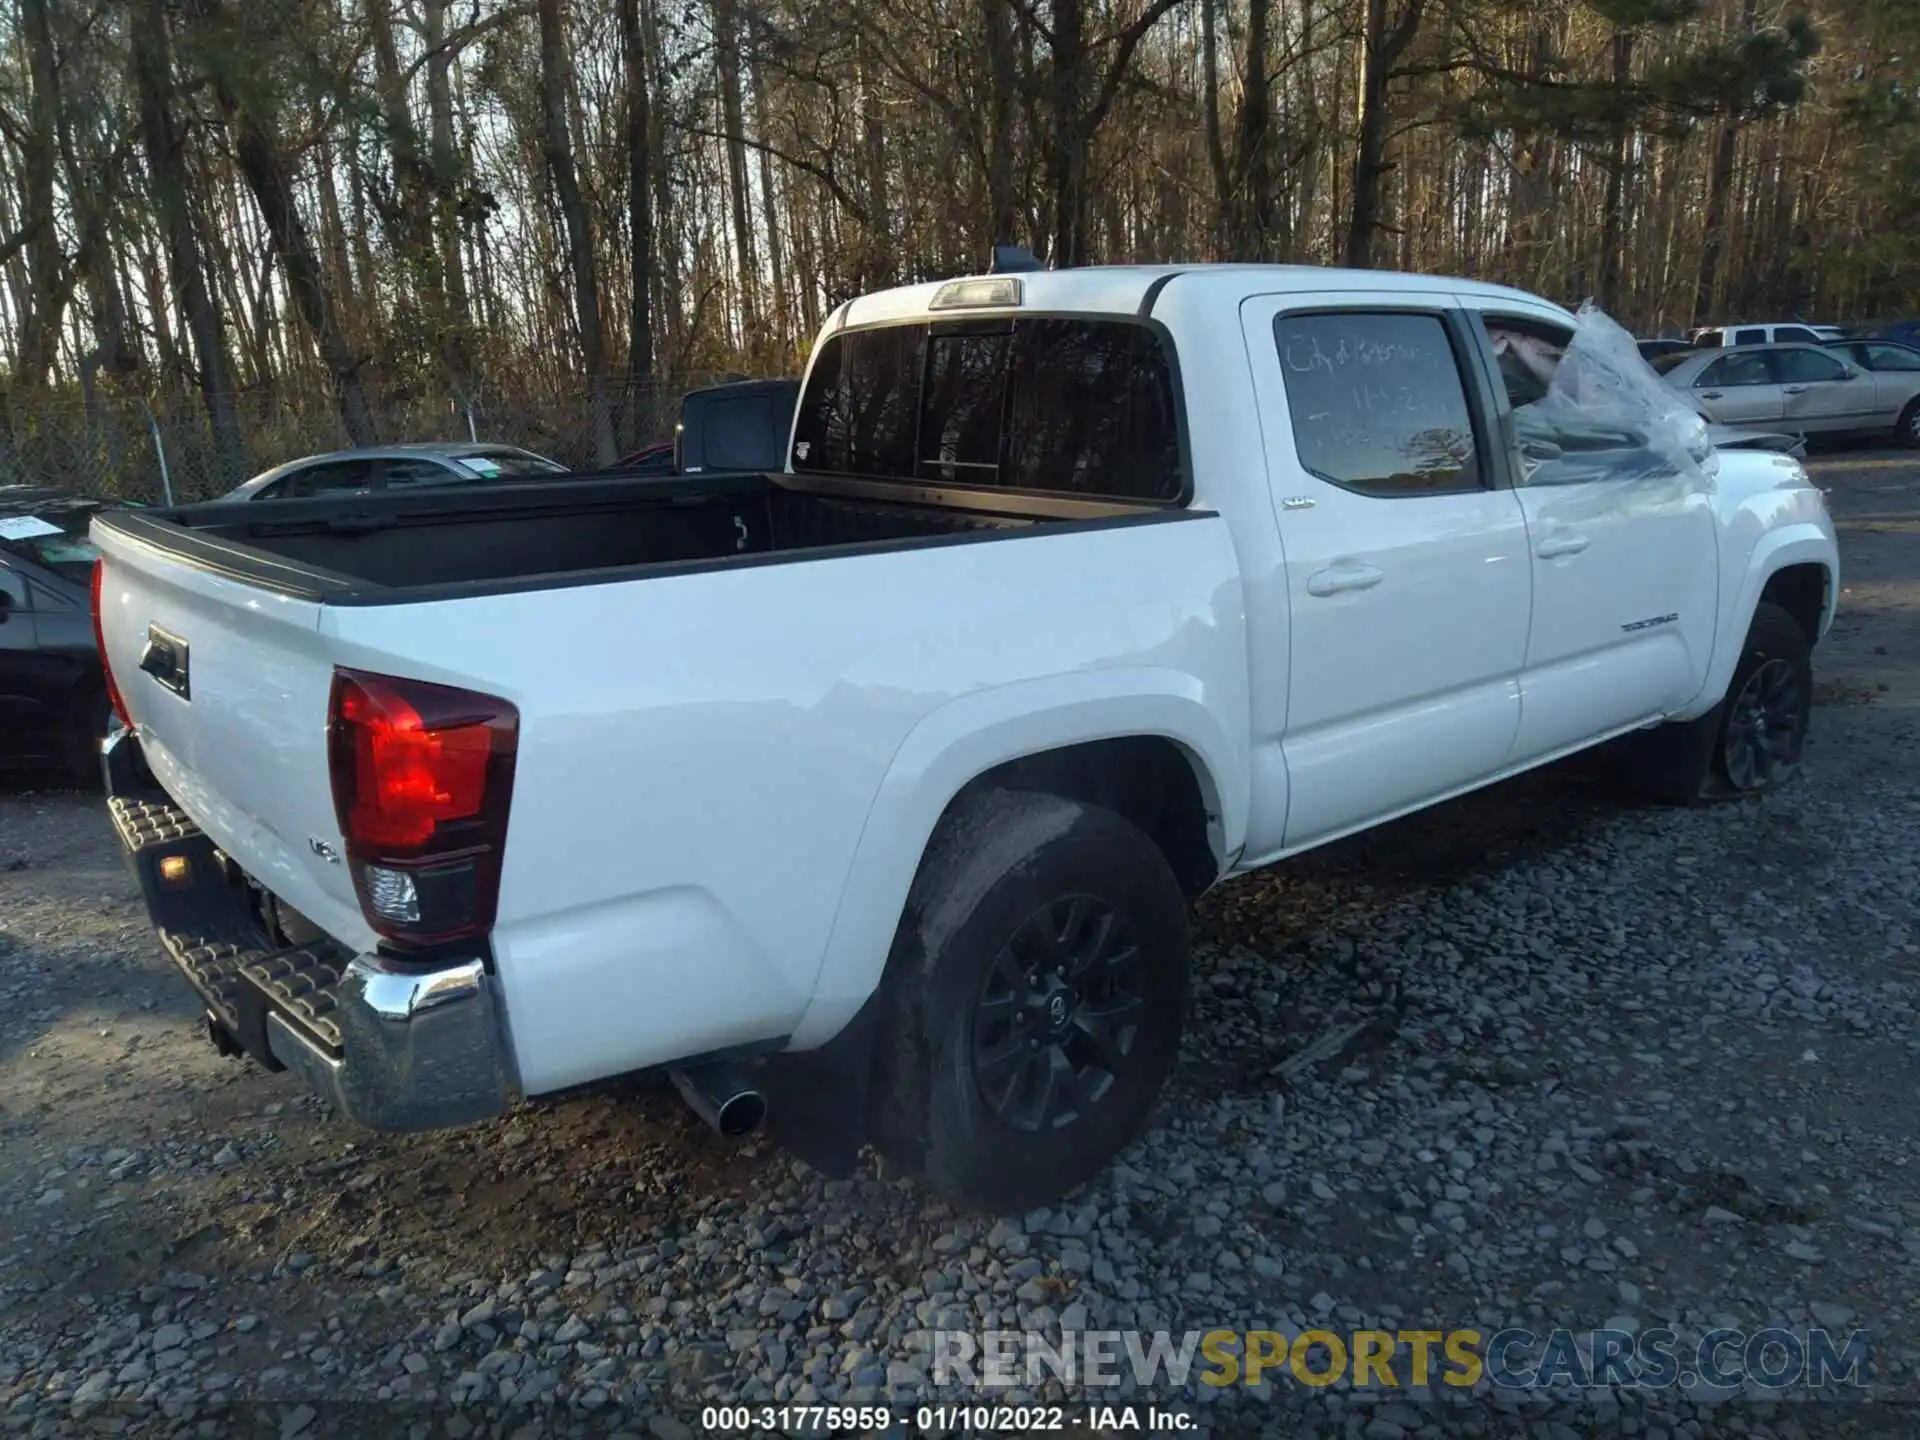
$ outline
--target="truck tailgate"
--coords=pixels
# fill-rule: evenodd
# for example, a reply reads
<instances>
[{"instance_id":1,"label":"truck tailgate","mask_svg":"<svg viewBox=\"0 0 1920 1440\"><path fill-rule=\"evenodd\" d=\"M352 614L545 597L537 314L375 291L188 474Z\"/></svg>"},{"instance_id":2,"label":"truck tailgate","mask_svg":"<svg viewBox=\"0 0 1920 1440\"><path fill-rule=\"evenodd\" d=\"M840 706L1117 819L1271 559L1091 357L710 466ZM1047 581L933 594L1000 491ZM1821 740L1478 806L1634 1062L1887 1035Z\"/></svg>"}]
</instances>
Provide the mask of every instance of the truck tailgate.
<instances>
[{"instance_id":1,"label":"truck tailgate","mask_svg":"<svg viewBox=\"0 0 1920 1440\"><path fill-rule=\"evenodd\" d=\"M218 847L267 888L335 938L360 948L372 943L348 874L330 786L326 730L333 664L319 630L320 604L259 589L96 526L95 539L101 550L100 616L107 661L154 776Z\"/></svg>"}]
</instances>

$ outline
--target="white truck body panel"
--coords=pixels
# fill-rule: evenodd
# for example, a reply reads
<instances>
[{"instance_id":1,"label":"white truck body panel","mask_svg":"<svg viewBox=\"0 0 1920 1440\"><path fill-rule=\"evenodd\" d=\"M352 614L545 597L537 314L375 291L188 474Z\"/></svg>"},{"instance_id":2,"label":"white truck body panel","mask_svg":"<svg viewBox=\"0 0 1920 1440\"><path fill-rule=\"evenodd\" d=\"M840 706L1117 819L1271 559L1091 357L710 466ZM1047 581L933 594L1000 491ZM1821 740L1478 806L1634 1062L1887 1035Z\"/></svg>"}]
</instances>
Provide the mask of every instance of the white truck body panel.
<instances>
[{"instance_id":1,"label":"white truck body panel","mask_svg":"<svg viewBox=\"0 0 1920 1440\"><path fill-rule=\"evenodd\" d=\"M1201 785L1219 874L1303 849L1645 724L1704 713L1723 694L1766 579L1785 564L1817 563L1829 576L1824 632L1838 588L1833 526L1797 463L1780 455L1726 454L1713 486L1591 484L1378 498L1321 479L1301 464L1273 322L1291 310L1480 309L1573 323L1566 312L1518 292L1453 280L1281 267L1099 269L1021 277L1027 309L1152 317L1178 356L1192 499L1185 517L931 545L394 604L318 605L220 576L106 531L104 635L113 673L136 678L149 623L191 635L195 693L189 704L148 683L120 686L156 775L178 804L263 884L348 946L373 945L343 866L325 753L328 685L336 664L468 688L519 707L519 750L492 950L521 1087L529 1095L758 1041L806 1049L831 1040L875 990L927 839L960 788L1004 761L1106 738L1164 736L1187 756ZM825 328L927 318L937 284L852 300Z\"/></svg>"},{"instance_id":2,"label":"white truck body panel","mask_svg":"<svg viewBox=\"0 0 1920 1440\"><path fill-rule=\"evenodd\" d=\"M105 652L135 723L147 762L162 785L227 854L237 857L260 882L342 942L369 949L377 938L363 916L344 868L321 860L312 842L341 850L326 751L325 725L335 657L320 630L320 605L251 586L165 556L107 530L100 548L110 558L100 603ZM151 625L189 641L192 665L191 697L183 700L159 684L135 682Z\"/></svg>"}]
</instances>

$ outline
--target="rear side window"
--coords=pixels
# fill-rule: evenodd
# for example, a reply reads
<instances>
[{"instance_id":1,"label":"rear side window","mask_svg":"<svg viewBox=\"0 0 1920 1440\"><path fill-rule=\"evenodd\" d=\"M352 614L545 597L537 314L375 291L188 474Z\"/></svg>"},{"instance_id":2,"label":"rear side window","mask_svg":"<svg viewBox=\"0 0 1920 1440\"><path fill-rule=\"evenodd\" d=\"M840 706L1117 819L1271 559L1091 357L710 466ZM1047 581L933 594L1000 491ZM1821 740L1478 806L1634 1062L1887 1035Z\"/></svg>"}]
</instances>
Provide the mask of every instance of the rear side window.
<instances>
[{"instance_id":1,"label":"rear side window","mask_svg":"<svg viewBox=\"0 0 1920 1440\"><path fill-rule=\"evenodd\" d=\"M1844 366L1839 360L1823 351L1807 349L1774 351L1774 360L1779 380L1784 383L1832 382L1842 380L1845 375Z\"/></svg>"},{"instance_id":2,"label":"rear side window","mask_svg":"<svg viewBox=\"0 0 1920 1440\"><path fill-rule=\"evenodd\" d=\"M1733 341L1734 345L1743 345L1767 343L1768 335L1765 328L1746 328L1735 331Z\"/></svg>"},{"instance_id":3,"label":"rear side window","mask_svg":"<svg viewBox=\"0 0 1920 1440\"><path fill-rule=\"evenodd\" d=\"M823 344L801 401L792 454L795 469L1140 502L1178 502L1184 490L1171 362L1156 331L1121 319L1014 318L892 326L831 336Z\"/></svg>"},{"instance_id":4,"label":"rear side window","mask_svg":"<svg viewBox=\"0 0 1920 1440\"><path fill-rule=\"evenodd\" d=\"M1303 467L1319 478L1363 494L1388 497L1477 489L1482 484L1479 457L1461 369L1445 325L1435 314L1347 313L1276 316L1275 331L1297 451Z\"/></svg>"},{"instance_id":5,"label":"rear side window","mask_svg":"<svg viewBox=\"0 0 1920 1440\"><path fill-rule=\"evenodd\" d=\"M1872 370L1885 372L1911 372L1920 371L1920 352L1889 345L1874 345L1864 347L1866 362Z\"/></svg>"},{"instance_id":6,"label":"rear side window","mask_svg":"<svg viewBox=\"0 0 1920 1440\"><path fill-rule=\"evenodd\" d=\"M415 459L411 460L389 460L385 468L385 484L387 489L402 489L423 486L459 484L468 477L432 461Z\"/></svg>"},{"instance_id":7,"label":"rear side window","mask_svg":"<svg viewBox=\"0 0 1920 1440\"><path fill-rule=\"evenodd\" d=\"M1773 339L1778 342L1819 343L1820 337L1810 328L1799 326L1782 326L1775 329Z\"/></svg>"},{"instance_id":8,"label":"rear side window","mask_svg":"<svg viewBox=\"0 0 1920 1440\"><path fill-rule=\"evenodd\" d=\"M279 493L300 498L359 491L371 488L373 468L371 461L350 461L316 465L286 478Z\"/></svg>"}]
</instances>

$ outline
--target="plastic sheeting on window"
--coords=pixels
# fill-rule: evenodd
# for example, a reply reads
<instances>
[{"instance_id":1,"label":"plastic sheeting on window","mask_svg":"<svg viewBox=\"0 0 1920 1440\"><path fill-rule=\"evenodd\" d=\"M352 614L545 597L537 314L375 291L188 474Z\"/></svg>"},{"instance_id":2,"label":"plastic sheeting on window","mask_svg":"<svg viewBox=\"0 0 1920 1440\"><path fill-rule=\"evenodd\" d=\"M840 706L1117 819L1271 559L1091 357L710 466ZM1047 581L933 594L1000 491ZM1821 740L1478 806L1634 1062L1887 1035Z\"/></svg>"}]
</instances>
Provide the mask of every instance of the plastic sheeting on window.
<instances>
[{"instance_id":1,"label":"plastic sheeting on window","mask_svg":"<svg viewBox=\"0 0 1920 1440\"><path fill-rule=\"evenodd\" d=\"M1577 312L1575 333L1564 349L1527 334L1490 327L1512 393L1520 371L1540 386L1538 397L1515 405L1512 412L1523 469L1522 483L1532 486L1604 481L1669 481L1688 489L1709 487L1718 473L1718 457L1703 419L1679 392L1666 384L1641 356L1632 336L1589 301Z\"/></svg>"}]
</instances>

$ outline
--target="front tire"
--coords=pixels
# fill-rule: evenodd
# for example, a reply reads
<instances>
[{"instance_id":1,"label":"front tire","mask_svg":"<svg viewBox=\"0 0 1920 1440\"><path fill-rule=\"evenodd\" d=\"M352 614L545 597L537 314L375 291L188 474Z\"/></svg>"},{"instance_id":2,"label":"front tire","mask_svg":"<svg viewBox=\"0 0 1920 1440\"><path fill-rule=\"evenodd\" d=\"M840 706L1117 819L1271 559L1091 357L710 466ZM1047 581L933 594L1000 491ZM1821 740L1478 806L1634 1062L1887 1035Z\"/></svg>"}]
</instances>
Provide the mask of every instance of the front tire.
<instances>
[{"instance_id":1,"label":"front tire","mask_svg":"<svg viewBox=\"0 0 1920 1440\"><path fill-rule=\"evenodd\" d=\"M942 821L916 879L889 963L875 1089L874 1137L883 1154L938 1195L965 1208L1012 1214L1052 1202L1097 1175L1142 1129L1177 1056L1186 1006L1189 944L1185 900L1162 852L1137 827L1113 812L1044 794L997 790L966 799Z\"/></svg>"},{"instance_id":2,"label":"front tire","mask_svg":"<svg viewBox=\"0 0 1920 1440\"><path fill-rule=\"evenodd\" d=\"M1812 696L1811 646L1799 622L1781 606L1763 601L1756 610L1725 697L1712 710L1692 721L1671 723L1630 737L1620 751L1620 777L1634 791L1665 803L1684 804L1765 793L1788 781L1797 769L1806 741Z\"/></svg>"},{"instance_id":3,"label":"front tire","mask_svg":"<svg viewBox=\"0 0 1920 1440\"><path fill-rule=\"evenodd\" d=\"M1772 790L1791 778L1802 758L1810 717L1812 686L1810 645L1798 622L1781 607L1765 602L1759 606L1722 707L1720 731L1714 754L1714 778L1733 795L1750 795Z\"/></svg>"}]
</instances>

